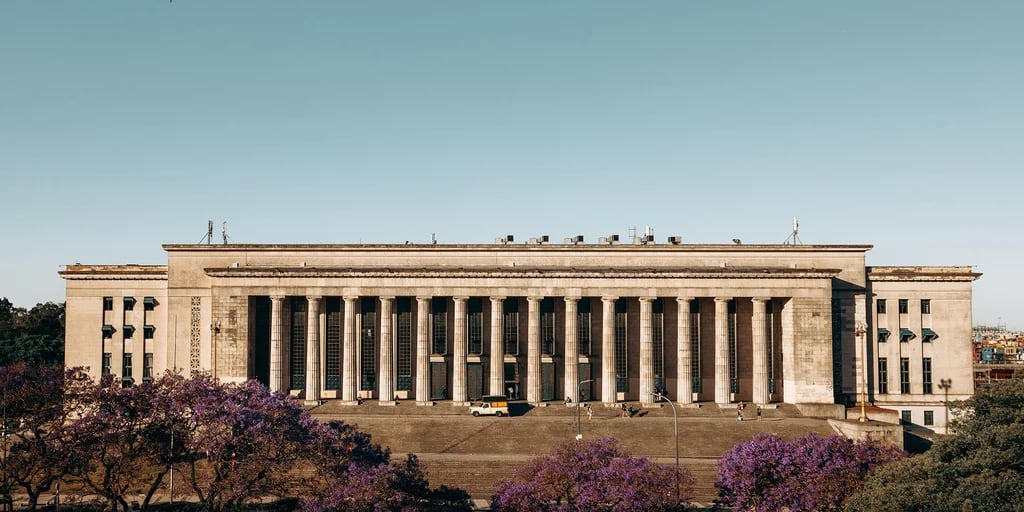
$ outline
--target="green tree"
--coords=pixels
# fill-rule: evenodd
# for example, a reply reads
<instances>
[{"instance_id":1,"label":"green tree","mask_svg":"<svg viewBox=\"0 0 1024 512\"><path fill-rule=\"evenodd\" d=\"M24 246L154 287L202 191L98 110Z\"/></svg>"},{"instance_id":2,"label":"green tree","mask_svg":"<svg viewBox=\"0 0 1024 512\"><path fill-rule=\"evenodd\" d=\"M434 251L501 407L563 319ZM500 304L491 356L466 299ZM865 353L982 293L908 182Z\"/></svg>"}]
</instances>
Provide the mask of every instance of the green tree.
<instances>
[{"instance_id":1,"label":"green tree","mask_svg":"<svg viewBox=\"0 0 1024 512\"><path fill-rule=\"evenodd\" d=\"M64 354L64 305L51 302L41 303L28 310L14 306L7 298L1 298L0 303L0 366L23 362L36 366L63 364Z\"/></svg>"},{"instance_id":2,"label":"green tree","mask_svg":"<svg viewBox=\"0 0 1024 512\"><path fill-rule=\"evenodd\" d=\"M963 510L982 510L994 512L1019 510L1024 500L1024 377L1018 373L1014 378L999 382L968 400L950 405L951 411L957 419L952 425L952 435L939 441L926 453L885 466L867 479L863 489L847 503L847 511L913 511L959 512Z\"/></svg>"}]
</instances>

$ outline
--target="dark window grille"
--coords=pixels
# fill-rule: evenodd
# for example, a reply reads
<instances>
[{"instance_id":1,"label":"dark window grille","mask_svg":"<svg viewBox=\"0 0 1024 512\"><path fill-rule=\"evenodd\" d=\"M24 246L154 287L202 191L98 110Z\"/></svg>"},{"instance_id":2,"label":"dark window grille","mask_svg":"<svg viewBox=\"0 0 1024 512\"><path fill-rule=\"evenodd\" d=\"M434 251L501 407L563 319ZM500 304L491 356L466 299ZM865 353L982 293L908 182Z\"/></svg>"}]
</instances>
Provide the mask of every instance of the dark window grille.
<instances>
[{"instance_id":1,"label":"dark window grille","mask_svg":"<svg viewBox=\"0 0 1024 512\"><path fill-rule=\"evenodd\" d=\"M888 371L887 358L881 357L878 360L878 394L888 394Z\"/></svg>"},{"instance_id":2,"label":"dark window grille","mask_svg":"<svg viewBox=\"0 0 1024 512\"><path fill-rule=\"evenodd\" d=\"M577 339L579 355L586 356L591 355L592 347L591 328L591 310L589 298L583 298L578 302L577 313Z\"/></svg>"},{"instance_id":3,"label":"dark window grille","mask_svg":"<svg viewBox=\"0 0 1024 512\"><path fill-rule=\"evenodd\" d=\"M156 302L154 297L144 297L144 311L153 311L155 308Z\"/></svg>"},{"instance_id":4,"label":"dark window grille","mask_svg":"<svg viewBox=\"0 0 1024 512\"><path fill-rule=\"evenodd\" d=\"M431 302L431 310L432 354L439 355L443 355L447 353L447 302L445 298L434 298Z\"/></svg>"},{"instance_id":5,"label":"dark window grille","mask_svg":"<svg viewBox=\"0 0 1024 512\"><path fill-rule=\"evenodd\" d=\"M885 314L886 312L886 300L884 299L876 299L876 312L879 314Z\"/></svg>"},{"instance_id":6,"label":"dark window grille","mask_svg":"<svg viewBox=\"0 0 1024 512\"><path fill-rule=\"evenodd\" d=\"M145 353L143 363L144 363L143 370L143 380L148 381L153 379L153 353Z\"/></svg>"},{"instance_id":7,"label":"dark window grille","mask_svg":"<svg viewBox=\"0 0 1024 512\"><path fill-rule=\"evenodd\" d=\"M467 302L467 330L468 352L472 355L482 355L483 351L483 306L481 298L470 298Z\"/></svg>"},{"instance_id":8,"label":"dark window grille","mask_svg":"<svg viewBox=\"0 0 1024 512\"><path fill-rule=\"evenodd\" d=\"M324 375L325 381L325 388L335 390L340 388L343 317L340 298L327 298L325 302L326 318Z\"/></svg>"},{"instance_id":9,"label":"dark window grille","mask_svg":"<svg viewBox=\"0 0 1024 512\"><path fill-rule=\"evenodd\" d=\"M306 333L307 323L307 304L305 298L293 298L290 305L290 364L290 389L303 389L305 384Z\"/></svg>"},{"instance_id":10,"label":"dark window grille","mask_svg":"<svg viewBox=\"0 0 1024 512\"><path fill-rule=\"evenodd\" d=\"M518 319L518 298L509 298L504 301L503 323L504 335L504 350L506 355L519 355L519 341L518 334L519 330Z\"/></svg>"},{"instance_id":11,"label":"dark window grille","mask_svg":"<svg viewBox=\"0 0 1024 512\"><path fill-rule=\"evenodd\" d=\"M728 357L729 371L730 393L739 393L738 365L737 348L736 315L736 302L731 299L728 303L727 327L728 339Z\"/></svg>"},{"instance_id":12,"label":"dark window grille","mask_svg":"<svg viewBox=\"0 0 1024 512\"><path fill-rule=\"evenodd\" d=\"M397 321L397 337L396 360L397 371L396 390L403 391L412 391L412 323L411 300L407 298L400 298L396 301Z\"/></svg>"},{"instance_id":13,"label":"dark window grille","mask_svg":"<svg viewBox=\"0 0 1024 512\"><path fill-rule=\"evenodd\" d=\"M780 355L776 343L777 343L774 320L774 309L772 301L768 300L765 304L766 311L767 339L767 357L769 376L768 391L771 395L777 393L776 386L777 373L779 365L776 359Z\"/></svg>"},{"instance_id":14,"label":"dark window grille","mask_svg":"<svg viewBox=\"0 0 1024 512\"><path fill-rule=\"evenodd\" d=\"M629 392L627 349L627 333L628 323L626 303L625 299L619 299L615 301L614 325L615 366L616 388L616 392Z\"/></svg>"},{"instance_id":15,"label":"dark window grille","mask_svg":"<svg viewBox=\"0 0 1024 512\"><path fill-rule=\"evenodd\" d=\"M900 358L900 394L910 394L910 365L909 358L903 357L905 358Z\"/></svg>"},{"instance_id":16,"label":"dark window grille","mask_svg":"<svg viewBox=\"0 0 1024 512\"><path fill-rule=\"evenodd\" d=\"M123 354L122 380L130 380L133 376L133 370L132 366L133 354L129 353Z\"/></svg>"},{"instance_id":17,"label":"dark window grille","mask_svg":"<svg viewBox=\"0 0 1024 512\"><path fill-rule=\"evenodd\" d=\"M661 299L655 299L652 304L652 332L653 354L652 368L654 376L655 389L660 393L665 391L664 386L665 382L664 367L664 323L663 303Z\"/></svg>"},{"instance_id":18,"label":"dark window grille","mask_svg":"<svg viewBox=\"0 0 1024 512\"><path fill-rule=\"evenodd\" d=\"M132 311L136 302L135 297L123 297L124 311Z\"/></svg>"},{"instance_id":19,"label":"dark window grille","mask_svg":"<svg viewBox=\"0 0 1024 512\"><path fill-rule=\"evenodd\" d=\"M909 309L908 306L909 302L908 299L899 299L898 302L898 309L900 314L907 314Z\"/></svg>"},{"instance_id":20,"label":"dark window grille","mask_svg":"<svg viewBox=\"0 0 1024 512\"><path fill-rule=\"evenodd\" d=\"M113 309L113 297L103 297L103 311L112 311Z\"/></svg>"},{"instance_id":21,"label":"dark window grille","mask_svg":"<svg viewBox=\"0 0 1024 512\"><path fill-rule=\"evenodd\" d=\"M930 314L931 312L930 303L930 299L922 299L920 303L921 309L921 313L924 314Z\"/></svg>"},{"instance_id":22,"label":"dark window grille","mask_svg":"<svg viewBox=\"0 0 1024 512\"><path fill-rule=\"evenodd\" d=\"M933 394L932 377L932 360L929 356L922 359L923 394Z\"/></svg>"},{"instance_id":23,"label":"dark window grille","mask_svg":"<svg viewBox=\"0 0 1024 512\"><path fill-rule=\"evenodd\" d=\"M541 347L543 355L554 355L555 351L555 324L554 301L552 298L544 298L540 304L540 325Z\"/></svg>"},{"instance_id":24,"label":"dark window grille","mask_svg":"<svg viewBox=\"0 0 1024 512\"><path fill-rule=\"evenodd\" d=\"M363 304L360 352L360 391L372 391L376 389L376 314L374 307L373 299L364 300Z\"/></svg>"},{"instance_id":25,"label":"dark window grille","mask_svg":"<svg viewBox=\"0 0 1024 512\"><path fill-rule=\"evenodd\" d=\"M112 374L112 353L103 353L101 365L102 365L102 375L107 376Z\"/></svg>"},{"instance_id":26,"label":"dark window grille","mask_svg":"<svg viewBox=\"0 0 1024 512\"><path fill-rule=\"evenodd\" d=\"M934 425L934 411L926 410L924 413L924 426L930 426Z\"/></svg>"},{"instance_id":27,"label":"dark window grille","mask_svg":"<svg viewBox=\"0 0 1024 512\"><path fill-rule=\"evenodd\" d=\"M702 393L702 383L701 372L702 368L701 361L700 324L699 301L693 300L690 305L690 326L691 360L691 365L692 387L694 393Z\"/></svg>"}]
</instances>

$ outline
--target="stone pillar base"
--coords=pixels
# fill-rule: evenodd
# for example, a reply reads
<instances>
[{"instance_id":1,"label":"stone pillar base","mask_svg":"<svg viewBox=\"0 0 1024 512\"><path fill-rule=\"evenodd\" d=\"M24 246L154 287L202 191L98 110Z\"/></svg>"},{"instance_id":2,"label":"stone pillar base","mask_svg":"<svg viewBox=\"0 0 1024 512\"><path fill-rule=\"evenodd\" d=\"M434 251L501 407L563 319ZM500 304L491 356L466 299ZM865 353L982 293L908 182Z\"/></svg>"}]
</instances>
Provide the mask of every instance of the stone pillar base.
<instances>
[{"instance_id":1,"label":"stone pillar base","mask_svg":"<svg viewBox=\"0 0 1024 512\"><path fill-rule=\"evenodd\" d=\"M323 400L304 400L303 403L306 406L318 406L323 404Z\"/></svg>"},{"instance_id":2,"label":"stone pillar base","mask_svg":"<svg viewBox=\"0 0 1024 512\"><path fill-rule=\"evenodd\" d=\"M435 406L437 402L432 401L420 402L419 401L415 403L418 406Z\"/></svg>"},{"instance_id":3,"label":"stone pillar base","mask_svg":"<svg viewBox=\"0 0 1024 512\"><path fill-rule=\"evenodd\" d=\"M466 407L470 406L471 402L466 401L464 402L460 402L452 401L451 404L453 406L462 407Z\"/></svg>"},{"instance_id":4,"label":"stone pillar base","mask_svg":"<svg viewBox=\"0 0 1024 512\"><path fill-rule=\"evenodd\" d=\"M357 406L361 404L361 402L357 400L342 400L342 401L335 402L341 405L346 406Z\"/></svg>"},{"instance_id":5,"label":"stone pillar base","mask_svg":"<svg viewBox=\"0 0 1024 512\"><path fill-rule=\"evenodd\" d=\"M378 402L378 405L383 406L397 406L398 404L399 403L393 400L382 400Z\"/></svg>"}]
</instances>

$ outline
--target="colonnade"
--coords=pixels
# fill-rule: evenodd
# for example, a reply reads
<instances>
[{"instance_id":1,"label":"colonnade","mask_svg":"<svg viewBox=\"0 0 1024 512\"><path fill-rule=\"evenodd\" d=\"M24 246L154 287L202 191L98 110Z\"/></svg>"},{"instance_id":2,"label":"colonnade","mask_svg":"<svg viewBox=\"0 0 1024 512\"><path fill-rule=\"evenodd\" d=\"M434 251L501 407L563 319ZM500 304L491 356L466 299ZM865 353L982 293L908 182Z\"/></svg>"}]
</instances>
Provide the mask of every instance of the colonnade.
<instances>
[{"instance_id":1,"label":"colonnade","mask_svg":"<svg viewBox=\"0 0 1024 512\"><path fill-rule=\"evenodd\" d=\"M676 388L673 399L679 404L688 404L695 401L694 380L703 376L693 374L695 353L691 341L696 315L690 315L693 296L675 297L677 305L676 326ZM733 402L732 379L736 378L730 355L729 304L733 297L714 297L714 333L699 333L700 338L714 340L714 402L722 404ZM751 396L754 403L768 403L770 398L769 327L766 312L767 297L748 298L752 304L750 340L752 355ZM376 296L379 306L379 358L376 390L382 404L390 403L395 394L394 310L395 296ZM321 347L323 340L319 319L322 297L309 295L306 299L308 309L305 346L305 401L321 402L323 386ZM608 405L617 402L616 373L615 304L619 297L602 296L600 339L600 401ZM432 296L417 296L414 346L415 370L414 393L417 404L430 404L431 335L428 329ZM630 298L639 302L639 400L644 406L655 403L655 346L652 325L654 297ZM344 296L340 400L354 404L358 399L356 317L360 296ZM578 398L581 378L578 365L580 359L578 339L578 305L581 297L565 296L561 349L563 358L563 397ZM456 404L467 404L467 296L453 296L451 399ZM527 296L528 314L525 360L526 364L526 400L532 404L542 403L541 296ZM493 395L505 395L503 331L505 296L490 296L489 376L485 393ZM272 391L286 390L285 374L284 295L271 296L269 385Z\"/></svg>"}]
</instances>

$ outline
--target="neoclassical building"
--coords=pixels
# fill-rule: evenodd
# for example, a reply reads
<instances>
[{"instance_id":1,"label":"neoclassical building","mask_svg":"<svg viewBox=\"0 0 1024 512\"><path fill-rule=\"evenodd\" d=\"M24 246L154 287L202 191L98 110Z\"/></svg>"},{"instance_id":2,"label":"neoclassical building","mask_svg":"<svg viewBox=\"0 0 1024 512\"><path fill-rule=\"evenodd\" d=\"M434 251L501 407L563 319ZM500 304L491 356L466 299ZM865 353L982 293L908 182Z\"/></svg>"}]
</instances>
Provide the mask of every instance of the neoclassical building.
<instances>
[{"instance_id":1,"label":"neoclassical building","mask_svg":"<svg viewBox=\"0 0 1024 512\"><path fill-rule=\"evenodd\" d=\"M855 403L863 389L874 404L899 410L906 421L942 429L946 420L942 403L973 394L971 333L972 282L980 276L969 267L868 267L864 260L870 245L718 245L657 243L649 236L625 245L610 238L588 245L579 236L557 245L545 242L480 244L324 245L232 244L165 245L167 265L68 265L60 274L66 281L66 363L135 383L166 371L207 372L224 381L255 379L308 402L373 400L383 406L407 399L426 405L448 400L461 405L485 395L503 394L535 404L573 400L654 404L657 392L680 404L783 403L830 407Z\"/></svg>"}]
</instances>

